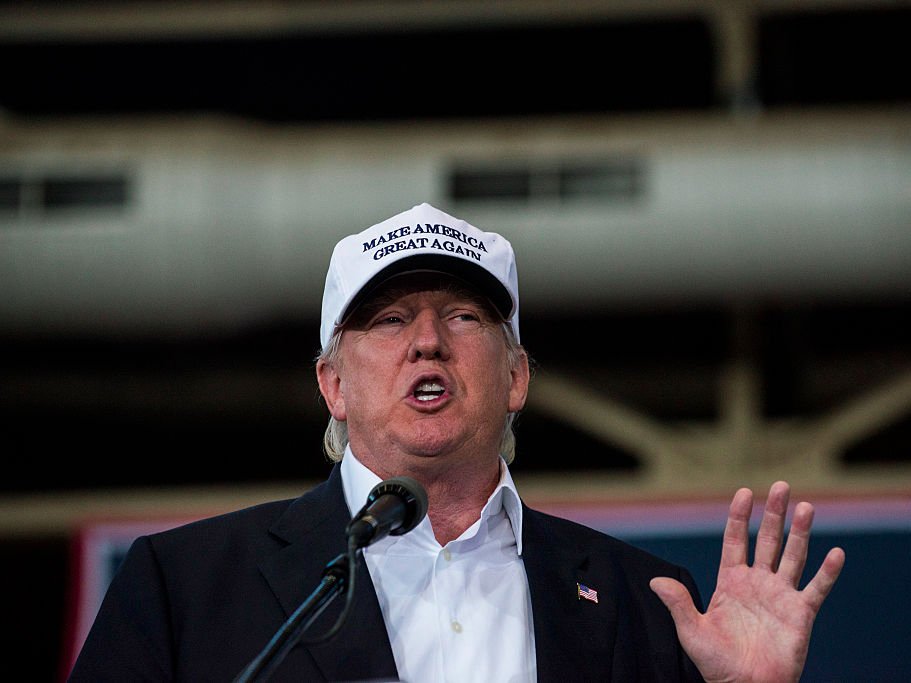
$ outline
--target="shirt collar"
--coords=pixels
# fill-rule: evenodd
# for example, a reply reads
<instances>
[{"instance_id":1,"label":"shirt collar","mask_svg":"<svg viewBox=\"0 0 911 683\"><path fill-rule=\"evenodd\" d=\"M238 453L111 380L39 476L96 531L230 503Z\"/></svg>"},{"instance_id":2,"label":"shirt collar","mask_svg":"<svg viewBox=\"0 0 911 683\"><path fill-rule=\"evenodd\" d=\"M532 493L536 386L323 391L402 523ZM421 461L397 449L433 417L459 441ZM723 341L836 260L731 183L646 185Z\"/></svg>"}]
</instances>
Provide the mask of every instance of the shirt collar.
<instances>
[{"instance_id":1,"label":"shirt collar","mask_svg":"<svg viewBox=\"0 0 911 683\"><path fill-rule=\"evenodd\" d=\"M500 459L500 479L482 511L481 519L498 512L501 508L505 510L515 537L518 556L522 554L522 527L523 511L517 489L505 461ZM341 463L341 472L344 496L352 517L364 506L371 489L382 481L374 472L361 463L348 445Z\"/></svg>"}]
</instances>

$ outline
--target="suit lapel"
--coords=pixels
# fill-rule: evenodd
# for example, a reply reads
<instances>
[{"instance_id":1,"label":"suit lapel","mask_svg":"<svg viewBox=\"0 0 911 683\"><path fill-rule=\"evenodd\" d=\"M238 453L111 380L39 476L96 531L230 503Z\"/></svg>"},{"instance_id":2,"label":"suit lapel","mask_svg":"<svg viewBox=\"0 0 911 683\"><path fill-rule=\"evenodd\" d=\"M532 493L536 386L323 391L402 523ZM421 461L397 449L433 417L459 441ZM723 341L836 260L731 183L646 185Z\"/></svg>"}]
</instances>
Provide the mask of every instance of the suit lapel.
<instances>
[{"instance_id":1,"label":"suit lapel","mask_svg":"<svg viewBox=\"0 0 911 683\"><path fill-rule=\"evenodd\" d=\"M530 588L534 626L538 682L564 681L569 671L580 680L609 680L609 673L612 669L618 617L616 582L612 572L600 571L596 577L591 575L589 552L575 539L568 536L564 528L557 529L549 517L526 507L523 514L523 559ZM598 590L598 603L578 598L577 582Z\"/></svg>"},{"instance_id":2,"label":"suit lapel","mask_svg":"<svg viewBox=\"0 0 911 683\"><path fill-rule=\"evenodd\" d=\"M340 470L336 465L327 481L293 503L269 531L289 544L260 563L260 570L283 608L286 618L304 601L321 580L323 567L332 559L345 551L345 529L349 516L342 489ZM328 642L313 646L295 648L283 666L293 667L290 660L303 656L306 651L327 680L353 680L383 677L397 679L397 673L381 610L364 560L360 556L352 611L338 634ZM313 636L329 629L341 612L344 602L344 595L335 599L308 631Z\"/></svg>"}]
</instances>

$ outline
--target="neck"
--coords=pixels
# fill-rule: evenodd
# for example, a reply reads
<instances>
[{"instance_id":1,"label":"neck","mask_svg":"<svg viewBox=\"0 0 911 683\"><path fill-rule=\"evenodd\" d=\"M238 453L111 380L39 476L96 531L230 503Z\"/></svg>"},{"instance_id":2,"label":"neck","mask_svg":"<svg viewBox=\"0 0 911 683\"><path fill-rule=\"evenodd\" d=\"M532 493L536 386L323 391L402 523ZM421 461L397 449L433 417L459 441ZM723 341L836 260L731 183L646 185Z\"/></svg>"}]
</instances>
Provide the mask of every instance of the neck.
<instances>
[{"instance_id":1,"label":"neck","mask_svg":"<svg viewBox=\"0 0 911 683\"><path fill-rule=\"evenodd\" d=\"M360 461L382 479L398 476L409 476L422 484L428 494L428 513L436 539L442 546L457 538L480 518L481 512L500 480L500 459L499 454L485 461L479 468L477 461L468 463L458 458L417 458L394 470L368 456L357 455Z\"/></svg>"},{"instance_id":2,"label":"neck","mask_svg":"<svg viewBox=\"0 0 911 683\"><path fill-rule=\"evenodd\" d=\"M422 482L428 493L428 515L431 521L435 537L440 545L444 545L460 536L480 518L481 512L499 482L500 476L499 458L496 467L490 469L482 476L475 476L471 482L460 479L447 478L437 481Z\"/></svg>"}]
</instances>

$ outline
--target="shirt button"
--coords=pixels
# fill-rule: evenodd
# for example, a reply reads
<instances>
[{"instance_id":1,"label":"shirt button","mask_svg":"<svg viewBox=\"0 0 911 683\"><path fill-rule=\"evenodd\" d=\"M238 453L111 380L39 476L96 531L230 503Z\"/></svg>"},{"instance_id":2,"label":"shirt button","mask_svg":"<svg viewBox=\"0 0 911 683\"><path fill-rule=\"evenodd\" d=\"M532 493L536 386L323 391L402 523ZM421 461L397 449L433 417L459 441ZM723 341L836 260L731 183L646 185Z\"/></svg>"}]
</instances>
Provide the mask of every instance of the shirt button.
<instances>
[{"instance_id":1,"label":"shirt button","mask_svg":"<svg viewBox=\"0 0 911 683\"><path fill-rule=\"evenodd\" d=\"M446 561L450 561L452 559L452 555L449 549L444 548L442 553L444 558Z\"/></svg>"},{"instance_id":2,"label":"shirt button","mask_svg":"<svg viewBox=\"0 0 911 683\"><path fill-rule=\"evenodd\" d=\"M462 626L459 621L455 621L455 620L451 622L451 626L452 630L456 633L461 633L463 629L462 630Z\"/></svg>"}]
</instances>

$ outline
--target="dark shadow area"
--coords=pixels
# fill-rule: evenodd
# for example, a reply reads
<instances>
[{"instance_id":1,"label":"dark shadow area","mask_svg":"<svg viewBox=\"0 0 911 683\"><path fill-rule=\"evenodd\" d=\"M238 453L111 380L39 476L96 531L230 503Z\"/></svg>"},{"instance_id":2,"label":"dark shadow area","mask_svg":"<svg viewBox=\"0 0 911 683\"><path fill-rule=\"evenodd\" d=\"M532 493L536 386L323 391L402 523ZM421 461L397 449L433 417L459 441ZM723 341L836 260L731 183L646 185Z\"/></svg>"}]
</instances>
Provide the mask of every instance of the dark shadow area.
<instances>
[{"instance_id":1,"label":"dark shadow area","mask_svg":"<svg viewBox=\"0 0 911 683\"><path fill-rule=\"evenodd\" d=\"M911 99L911 84L902 65L911 61L911 50L907 38L911 23L911 10L907 7L879 7L867 9L847 9L823 12L793 12L771 13L759 21L759 99L768 106L864 104L907 102Z\"/></svg>"},{"instance_id":2,"label":"dark shadow area","mask_svg":"<svg viewBox=\"0 0 911 683\"><path fill-rule=\"evenodd\" d=\"M707 108L713 105L713 55L708 27L702 19L677 19L513 26L306 34L253 38L115 42L10 42L0 44L0 63L18 65L0 74L0 105L19 115L113 115L173 112L217 112L272 121L366 120L500 116Z\"/></svg>"},{"instance_id":3,"label":"dark shadow area","mask_svg":"<svg viewBox=\"0 0 911 683\"><path fill-rule=\"evenodd\" d=\"M4 609L6 616L4 630L4 678L8 680L51 681L59 680L61 663L59 658L63 643L67 593L69 586L69 539L53 537L49 538L3 538L0 542L0 579L4 586Z\"/></svg>"}]
</instances>

